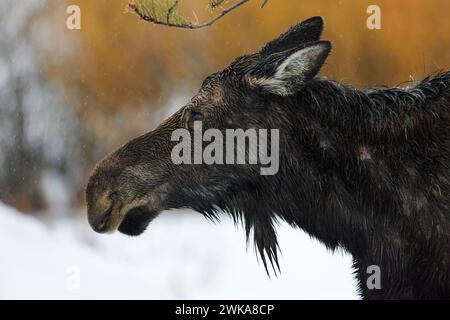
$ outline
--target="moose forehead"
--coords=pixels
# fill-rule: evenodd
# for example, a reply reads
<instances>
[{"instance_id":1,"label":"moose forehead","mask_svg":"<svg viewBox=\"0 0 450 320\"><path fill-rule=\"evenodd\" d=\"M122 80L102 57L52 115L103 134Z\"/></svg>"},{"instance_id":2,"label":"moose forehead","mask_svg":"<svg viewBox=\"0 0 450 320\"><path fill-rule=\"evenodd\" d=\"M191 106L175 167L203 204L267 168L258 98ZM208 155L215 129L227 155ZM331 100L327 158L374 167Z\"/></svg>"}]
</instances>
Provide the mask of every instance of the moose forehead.
<instances>
[{"instance_id":1,"label":"moose forehead","mask_svg":"<svg viewBox=\"0 0 450 320\"><path fill-rule=\"evenodd\" d=\"M214 74L209 76L204 80L202 85L199 91L191 100L189 104L193 106L201 105L207 103L217 103L221 101L223 97L224 88L224 84L222 78L218 72Z\"/></svg>"},{"instance_id":2,"label":"moose forehead","mask_svg":"<svg viewBox=\"0 0 450 320\"><path fill-rule=\"evenodd\" d=\"M191 99L190 104L194 106L206 103L219 103L231 93L231 90L243 89L243 84L249 84L249 76L254 72L258 65L259 60L257 55L248 55L236 59L230 66L223 70L213 74L205 78L197 95L196 95Z\"/></svg>"}]
</instances>

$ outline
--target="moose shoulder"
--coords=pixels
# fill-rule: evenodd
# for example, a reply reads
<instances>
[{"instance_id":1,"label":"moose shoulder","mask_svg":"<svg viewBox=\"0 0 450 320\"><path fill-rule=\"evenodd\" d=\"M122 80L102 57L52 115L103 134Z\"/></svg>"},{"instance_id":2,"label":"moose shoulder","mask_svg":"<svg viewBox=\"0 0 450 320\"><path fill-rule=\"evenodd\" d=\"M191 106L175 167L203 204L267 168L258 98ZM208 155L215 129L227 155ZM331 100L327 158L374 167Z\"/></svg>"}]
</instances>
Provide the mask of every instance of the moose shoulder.
<instances>
[{"instance_id":1,"label":"moose shoulder","mask_svg":"<svg viewBox=\"0 0 450 320\"><path fill-rule=\"evenodd\" d=\"M331 42L320 40L323 27L322 18L315 17L299 24L265 46L259 53L240 57L227 68L208 77L192 100L153 131L136 138L103 159L92 172L86 191L86 197L89 222L97 232L112 232L116 230L129 235L139 235L161 211L173 208L191 208L210 218L217 218L221 211L244 221L247 235L253 230L255 244L267 269L269 263L277 269L277 238L273 221L278 218L304 230L332 249L341 247L353 254L355 271L362 297L368 299L417 299L450 298L450 72L436 74L408 88L374 89L360 90L316 77L331 50ZM175 143L171 138L174 131L181 128L192 130L194 121L201 121L204 128L224 132L229 129L279 130L279 168L275 175L260 175L260 164L201 163L197 164L174 163L170 156ZM366 285L368 266L377 265L381 271L381 289L370 290Z\"/></svg>"}]
</instances>

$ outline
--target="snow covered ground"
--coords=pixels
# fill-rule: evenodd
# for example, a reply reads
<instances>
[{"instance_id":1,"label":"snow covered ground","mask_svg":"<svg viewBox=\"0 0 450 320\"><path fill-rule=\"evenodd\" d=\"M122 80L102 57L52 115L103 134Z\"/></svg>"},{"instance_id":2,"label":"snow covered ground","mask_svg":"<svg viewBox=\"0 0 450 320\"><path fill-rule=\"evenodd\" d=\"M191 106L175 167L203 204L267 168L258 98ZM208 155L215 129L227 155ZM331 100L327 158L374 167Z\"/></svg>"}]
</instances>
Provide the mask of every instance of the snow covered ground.
<instances>
[{"instance_id":1,"label":"snow covered ground","mask_svg":"<svg viewBox=\"0 0 450 320\"><path fill-rule=\"evenodd\" d=\"M350 256L342 253L333 254L299 230L295 230L283 224L279 227L279 236L282 255L280 259L282 274L269 280L262 265L258 263L251 245L247 250L243 230L236 229L232 222L224 217L221 223L213 224L197 214L188 212L170 212L163 214L153 222L143 237L131 238L120 235L98 235L91 231L84 219L74 220L63 220L47 225L35 219L22 215L0 203L0 299L26 298L43 299L49 298L64 299L264 299L356 299L356 285L352 277Z\"/></svg>"}]
</instances>

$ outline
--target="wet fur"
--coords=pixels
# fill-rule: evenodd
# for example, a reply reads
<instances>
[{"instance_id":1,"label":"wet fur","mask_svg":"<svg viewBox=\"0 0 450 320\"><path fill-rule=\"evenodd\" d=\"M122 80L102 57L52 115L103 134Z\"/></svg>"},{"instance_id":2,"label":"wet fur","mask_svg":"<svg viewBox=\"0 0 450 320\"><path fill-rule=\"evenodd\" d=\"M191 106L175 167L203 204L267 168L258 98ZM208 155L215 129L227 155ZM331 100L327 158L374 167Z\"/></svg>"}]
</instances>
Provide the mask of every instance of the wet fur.
<instances>
[{"instance_id":1,"label":"wet fur","mask_svg":"<svg viewBox=\"0 0 450 320\"><path fill-rule=\"evenodd\" d=\"M226 69L207 78L196 96L185 106L153 131L131 141L104 159L92 173L86 192L89 219L92 225L104 210L113 207L114 227L126 216L119 229L128 234L139 234L160 211L173 208L191 208L211 219L218 219L222 212L229 214L238 222L242 220L248 237L253 229L254 243L267 269L271 265L278 271L276 223L279 219L304 230L332 250L343 248L353 255L355 272L361 296L367 299L417 299L450 298L450 72L436 74L407 88L378 88L359 90L331 81L314 77L321 65L308 66L309 73L295 80L296 93L284 97L264 90L264 84L276 71L281 62L298 50L313 45L327 47L327 42L317 42L323 28L322 19L312 18L268 44L259 53L239 58ZM260 176L258 166L242 165L172 165L170 151L174 144L170 139L172 131L185 126L187 116L193 111L205 114L205 128L276 128L280 130L280 170L276 176ZM381 290L367 290L367 268L370 264L381 267Z\"/></svg>"},{"instance_id":2,"label":"wet fur","mask_svg":"<svg viewBox=\"0 0 450 320\"><path fill-rule=\"evenodd\" d=\"M442 73L429 78L410 88L374 89L361 91L329 81L320 79L313 80L294 96L287 99L271 96L266 97L266 109L258 115L271 127L280 128L282 153L279 172L276 176L243 175L241 171L227 171L227 180L237 180L235 190L231 186L221 189L220 178L214 183L201 188L182 175L174 183L184 186L178 192L184 196L173 207L186 204L212 218L218 217L218 210L230 213L236 220L243 219L247 235L253 227L255 244L265 265L267 259L277 267L277 239L274 226L277 219L284 220L293 226L301 228L333 250L341 247L352 253L360 291L364 298L392 298L417 299L450 298L450 73ZM382 273L382 290L368 290L366 286L366 270L369 265L379 265ZM370 153L370 158L360 158L358 152L362 146ZM208 175L220 177L223 172L208 168Z\"/></svg>"}]
</instances>

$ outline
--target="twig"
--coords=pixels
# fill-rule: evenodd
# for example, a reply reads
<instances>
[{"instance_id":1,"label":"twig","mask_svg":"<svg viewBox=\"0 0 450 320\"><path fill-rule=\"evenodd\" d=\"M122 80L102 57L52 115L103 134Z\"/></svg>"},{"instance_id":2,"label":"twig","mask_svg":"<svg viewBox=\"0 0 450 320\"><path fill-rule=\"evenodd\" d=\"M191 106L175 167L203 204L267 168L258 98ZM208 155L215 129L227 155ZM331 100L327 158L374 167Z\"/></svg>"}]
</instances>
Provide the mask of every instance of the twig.
<instances>
[{"instance_id":1,"label":"twig","mask_svg":"<svg viewBox=\"0 0 450 320\"><path fill-rule=\"evenodd\" d=\"M178 28L191 29L199 29L211 26L226 15L231 12L250 1L251 0L240 0L240 1L221 11L222 12L210 20L204 23L198 23L194 24L190 22L188 23L176 23L170 22L170 17L173 11L177 6L179 1L176 1L172 7L167 11L166 21L159 20L154 17L144 14L136 4L132 3L128 4L128 8L136 14L143 20L152 23L165 26ZM263 0L261 8L265 6L268 0Z\"/></svg>"}]
</instances>

